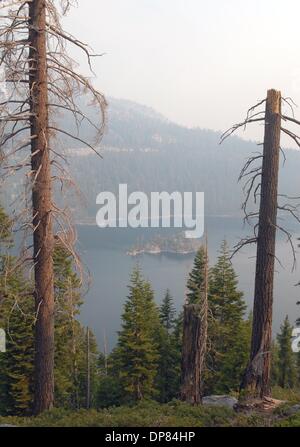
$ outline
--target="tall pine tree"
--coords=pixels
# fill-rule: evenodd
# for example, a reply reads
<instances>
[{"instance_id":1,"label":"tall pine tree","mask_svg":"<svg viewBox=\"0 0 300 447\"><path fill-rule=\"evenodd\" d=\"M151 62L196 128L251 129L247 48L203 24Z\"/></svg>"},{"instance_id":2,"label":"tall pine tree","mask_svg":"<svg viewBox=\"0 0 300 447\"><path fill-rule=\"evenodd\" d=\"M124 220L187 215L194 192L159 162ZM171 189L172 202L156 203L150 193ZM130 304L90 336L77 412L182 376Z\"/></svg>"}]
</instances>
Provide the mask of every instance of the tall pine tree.
<instances>
[{"instance_id":1,"label":"tall pine tree","mask_svg":"<svg viewBox=\"0 0 300 447\"><path fill-rule=\"evenodd\" d=\"M205 279L204 275L206 262L207 262L206 257L206 251L205 247L201 246L197 252L196 256L195 256L193 268L189 275L187 283L187 287L188 291L187 294L188 304L195 304L199 303L203 289Z\"/></svg>"},{"instance_id":2,"label":"tall pine tree","mask_svg":"<svg viewBox=\"0 0 300 447\"><path fill-rule=\"evenodd\" d=\"M135 401L147 398L152 398L156 395L155 382L159 357L158 339L160 338L160 331L161 325L159 319L159 312L154 300L153 292L149 283L143 279L140 269L137 266L132 273L129 288L129 295L124 306L124 311L122 317L122 327L119 333L118 342L114 355L117 368L125 393L127 399Z\"/></svg>"},{"instance_id":3,"label":"tall pine tree","mask_svg":"<svg viewBox=\"0 0 300 447\"><path fill-rule=\"evenodd\" d=\"M173 331L176 317L176 310L174 305L173 298L171 294L169 289L167 289L159 310L160 320L164 328L170 333Z\"/></svg>"},{"instance_id":4,"label":"tall pine tree","mask_svg":"<svg viewBox=\"0 0 300 447\"><path fill-rule=\"evenodd\" d=\"M233 390L238 390L242 373L247 363L250 340L250 322L244 319L246 308L242 292L238 290L238 281L237 276L231 263L229 249L225 240L220 247L220 253L216 265L210 270L209 287L209 305L210 313L208 331L210 350L208 357L209 364L206 384L208 392L221 393L227 393Z\"/></svg>"},{"instance_id":5,"label":"tall pine tree","mask_svg":"<svg viewBox=\"0 0 300 447\"><path fill-rule=\"evenodd\" d=\"M80 306L82 305L81 286L80 278L74 268L74 262L72 254L57 240L54 253L54 277L55 299L55 366L54 370L55 382L55 405L76 409L85 406L86 396L86 378L87 370L86 353L87 349L86 340L85 329L77 318L80 312ZM91 404L93 402L96 391L96 375L98 355L97 347L95 338L90 330L90 360L91 382Z\"/></svg>"},{"instance_id":6,"label":"tall pine tree","mask_svg":"<svg viewBox=\"0 0 300 447\"><path fill-rule=\"evenodd\" d=\"M178 396L180 383L180 362L181 356L177 346L177 341L175 332L176 312L171 294L169 290L167 290L159 310L160 312L160 319L162 326L161 331L161 335L159 343L159 352L158 373L156 381L159 393L159 400L164 403L169 401Z\"/></svg>"}]
</instances>

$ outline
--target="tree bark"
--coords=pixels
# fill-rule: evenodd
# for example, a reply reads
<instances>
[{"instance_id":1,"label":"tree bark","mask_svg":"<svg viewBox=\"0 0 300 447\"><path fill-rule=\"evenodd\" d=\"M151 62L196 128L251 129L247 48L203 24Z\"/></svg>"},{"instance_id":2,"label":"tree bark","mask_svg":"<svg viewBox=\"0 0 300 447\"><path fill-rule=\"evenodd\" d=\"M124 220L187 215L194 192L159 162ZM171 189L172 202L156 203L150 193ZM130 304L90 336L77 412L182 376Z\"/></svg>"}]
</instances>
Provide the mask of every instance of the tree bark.
<instances>
[{"instance_id":1,"label":"tree bark","mask_svg":"<svg viewBox=\"0 0 300 447\"><path fill-rule=\"evenodd\" d=\"M281 124L281 92L273 90L269 90L267 95L265 119L265 129L261 186L261 195L259 215L256 267L255 288L251 350L250 359L241 384L241 397L267 397L271 394L270 385L272 322L273 294L277 211L277 201Z\"/></svg>"},{"instance_id":2,"label":"tree bark","mask_svg":"<svg viewBox=\"0 0 300 447\"><path fill-rule=\"evenodd\" d=\"M35 299L37 318L35 330L35 342L36 346L35 361L35 386L34 409L35 415L53 407L54 393L54 287L53 256L54 240L53 236L51 211L52 207L51 172L49 145L48 118L48 98L46 46L46 0L33 0L29 5L29 39L30 43L29 62L30 69L29 82L29 92L31 117L32 155L31 159L33 188L32 189L33 221L33 241L34 249Z\"/></svg>"},{"instance_id":3,"label":"tree bark","mask_svg":"<svg viewBox=\"0 0 300 447\"><path fill-rule=\"evenodd\" d=\"M183 334L182 368L182 377L181 398L182 400L191 404L198 404L202 402L201 381L201 364L200 351L201 325L200 312L201 306L199 304L184 305Z\"/></svg>"},{"instance_id":4,"label":"tree bark","mask_svg":"<svg viewBox=\"0 0 300 447\"><path fill-rule=\"evenodd\" d=\"M187 304L184 306L183 331L182 365L181 370L182 374L181 379L181 399L191 404L201 404L203 395L203 379L205 366L207 347L208 311L208 244L206 238L206 259L204 269L204 279L202 287L199 291L200 297L200 302L196 304Z\"/></svg>"}]
</instances>

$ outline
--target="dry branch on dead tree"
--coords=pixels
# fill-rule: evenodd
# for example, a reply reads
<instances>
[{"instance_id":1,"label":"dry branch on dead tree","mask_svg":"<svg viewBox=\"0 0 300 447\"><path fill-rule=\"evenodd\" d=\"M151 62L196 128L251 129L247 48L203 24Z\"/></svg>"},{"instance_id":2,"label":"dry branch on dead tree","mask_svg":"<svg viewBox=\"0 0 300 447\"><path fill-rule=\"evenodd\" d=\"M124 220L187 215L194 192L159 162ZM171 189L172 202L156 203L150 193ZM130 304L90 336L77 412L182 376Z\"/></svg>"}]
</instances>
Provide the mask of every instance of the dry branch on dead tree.
<instances>
[{"instance_id":1,"label":"dry branch on dead tree","mask_svg":"<svg viewBox=\"0 0 300 447\"><path fill-rule=\"evenodd\" d=\"M60 22L61 14L65 15L76 2L69 0L62 0L58 3L54 0L9 0L0 2L0 63L2 91L0 97L0 125L1 171L3 179L19 172L24 172L24 190L18 198L18 221L24 233L24 241L28 241L29 233L33 239L33 244L23 249L23 261L30 261L35 281L36 319L36 361L35 412L38 413L51 407L53 403L53 318L54 311L53 266L54 231L61 242L75 257L78 268L80 264L74 250L75 235L67 209L60 209L54 202L52 195L53 183L57 182L61 185L70 184L66 170L62 163L64 159L63 148L57 138L60 134L68 139L82 143L99 154L97 146L103 133L106 103L104 96L94 88L90 80L79 73L75 62L68 54L69 46L74 46L85 54L90 69L92 58L96 56L87 45L62 29ZM99 109L99 118L97 122L93 122L80 107L78 98L84 96ZM59 126L55 121L59 112L73 115L76 131L72 132ZM95 142L86 141L79 136L79 129L84 121L95 134Z\"/></svg>"},{"instance_id":2,"label":"dry branch on dead tree","mask_svg":"<svg viewBox=\"0 0 300 447\"><path fill-rule=\"evenodd\" d=\"M266 100L261 101L258 105L265 103L264 121L265 129L263 148L263 153L252 157L248 159L240 174L239 180L249 176L244 187L246 197L242 207L245 217L245 221L249 223L250 219L258 219L254 226L254 235L241 240L234 248L233 255L245 246L253 243L257 243L256 269L253 320L252 337L250 359L241 384L241 397L252 398L264 398L270 395L271 340L272 334L272 315L274 274L276 235L277 230L282 230L291 246L295 267L296 258L292 235L284 228L277 223L277 211L286 212L299 222L298 209L299 205L293 205L289 203L278 204L279 197L292 198L278 194L279 157L281 149L280 142L281 131L285 133L300 147L300 139L298 135L288 129L282 127L282 121L300 125L300 122L295 119L291 99L281 97L281 93L274 90L269 90ZM257 105L248 110L247 119L223 134L222 141L238 129L254 121L250 118ZM248 211L248 207L251 197L255 205L259 196L259 211ZM292 117L282 114L283 104L287 104L292 111ZM262 159L262 165L252 167L253 162Z\"/></svg>"},{"instance_id":3,"label":"dry branch on dead tree","mask_svg":"<svg viewBox=\"0 0 300 447\"><path fill-rule=\"evenodd\" d=\"M241 206L244 216L244 224L250 224L253 228L253 235L242 239L234 246L231 257L238 253L243 247L257 243L257 234L259 213L255 208L259 203L261 192L261 180L263 156L263 152L256 152L247 159L238 177L238 183L244 180L243 189L245 199ZM265 104L267 99L263 99L253 106L248 110L244 121L235 125L222 134L220 141L221 144L234 133L241 129L245 130L248 124L259 122L265 122L265 111L263 110L256 112L257 108ZM287 213L300 223L300 218L298 213L300 204L300 197L293 197L283 194L278 194L278 198L284 198L290 201L299 200L299 203L295 205L291 203L278 204L278 210ZM300 126L300 121L295 119L294 108L295 104L291 98L282 98L282 104L286 104L291 112L293 117L281 114L281 119ZM294 249L292 234L281 226L277 228L286 236L288 242L291 246L291 251L293 258L293 270L296 264L295 247ZM288 135L300 148L300 136L289 130L281 127L281 131ZM283 166L286 160L286 155L280 146L280 151L283 157ZM261 115L260 118L253 119L253 118ZM263 143L259 143L258 146L263 146ZM250 206L253 209L249 210Z\"/></svg>"}]
</instances>

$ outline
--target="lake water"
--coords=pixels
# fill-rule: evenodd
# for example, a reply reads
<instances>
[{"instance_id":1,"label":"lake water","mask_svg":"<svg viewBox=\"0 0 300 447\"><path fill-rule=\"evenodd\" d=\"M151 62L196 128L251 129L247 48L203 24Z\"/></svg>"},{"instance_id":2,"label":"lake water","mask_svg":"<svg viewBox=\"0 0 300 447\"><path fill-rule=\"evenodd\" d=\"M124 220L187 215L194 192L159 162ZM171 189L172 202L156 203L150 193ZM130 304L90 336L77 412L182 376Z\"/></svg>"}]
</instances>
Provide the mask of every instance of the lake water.
<instances>
[{"instance_id":1,"label":"lake water","mask_svg":"<svg viewBox=\"0 0 300 447\"><path fill-rule=\"evenodd\" d=\"M144 255L137 257L127 256L126 251L136 244L137 240L150 240L157 233L158 229L101 229L96 226L88 225L78 225L78 248L85 266L88 267L91 277L90 285L83 304L80 318L83 324L88 325L95 333L101 349L103 349L104 332L106 334L109 349L113 349L120 326L120 318L128 292L127 287L132 269L138 262L142 269L145 277L150 281L155 292L155 300L159 303L168 287L173 295L177 309L181 309L184 302L186 281L193 262L193 256L171 255ZM278 332L284 317L288 314L292 323L300 316L300 306L295 305L300 299L300 287L294 287L300 279L300 267L292 272L292 257L290 248L283 234L278 233L277 242L277 256L285 268L276 263L276 275L274 305L274 333ZM206 219L205 224L209 239L209 252L210 266L215 262L218 254L218 249L223 239L226 239L231 247L245 234L251 234L251 229L244 230L241 219L229 218L211 217ZM236 255L232 262L239 278L239 288L244 292L249 311L252 307L255 264L255 246L249 247ZM300 232L295 223L290 222L286 225L294 235L295 246ZM175 230L164 229L158 231L163 235L168 235Z\"/></svg>"}]
</instances>

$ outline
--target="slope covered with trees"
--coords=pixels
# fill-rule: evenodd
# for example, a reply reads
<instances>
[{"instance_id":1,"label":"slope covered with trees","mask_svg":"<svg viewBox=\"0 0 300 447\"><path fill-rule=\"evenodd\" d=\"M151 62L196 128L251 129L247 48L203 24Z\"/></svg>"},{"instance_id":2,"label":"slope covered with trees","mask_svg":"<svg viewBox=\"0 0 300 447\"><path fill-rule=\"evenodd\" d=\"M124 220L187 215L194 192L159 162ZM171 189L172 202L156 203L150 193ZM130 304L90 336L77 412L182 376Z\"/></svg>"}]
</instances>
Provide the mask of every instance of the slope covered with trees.
<instances>
[{"instance_id":1,"label":"slope covered with trees","mask_svg":"<svg viewBox=\"0 0 300 447\"><path fill-rule=\"evenodd\" d=\"M148 193L152 191L205 191L205 210L207 215L224 215L237 216L241 215L241 205L243 198L241 188L237 183L238 175L247 157L258 150L256 143L234 137L219 146L221 133L199 128L189 129L170 122L151 109L129 101L112 99L109 100L107 127L101 146L102 160L91 150L82 146L79 142L65 141L67 147L74 148L66 152L71 176L76 182L80 193L75 195L65 191L66 199L74 209L76 220L86 220L88 216L94 222L96 213L98 209L95 202L97 194L102 191L118 192L118 184L123 183L128 184L128 191L142 191ZM288 151L288 156L281 174L279 191L293 196L298 186L298 174L297 165L300 155L297 151ZM7 189L3 202L8 206L18 195L20 177L16 176ZM81 138L91 137L91 130L83 124L79 127ZM70 119L66 118L63 123L70 132L73 128ZM61 193L57 191L57 201L61 201Z\"/></svg>"}]
</instances>

